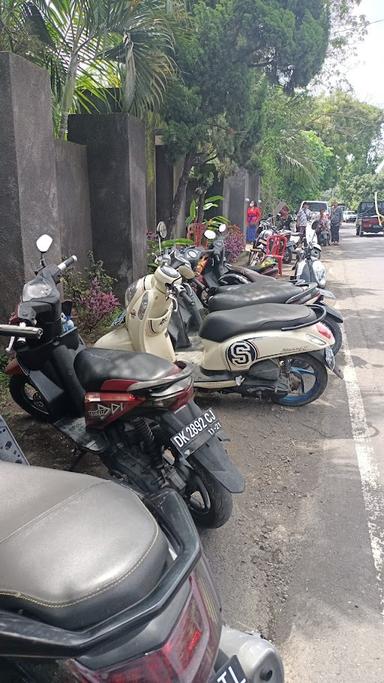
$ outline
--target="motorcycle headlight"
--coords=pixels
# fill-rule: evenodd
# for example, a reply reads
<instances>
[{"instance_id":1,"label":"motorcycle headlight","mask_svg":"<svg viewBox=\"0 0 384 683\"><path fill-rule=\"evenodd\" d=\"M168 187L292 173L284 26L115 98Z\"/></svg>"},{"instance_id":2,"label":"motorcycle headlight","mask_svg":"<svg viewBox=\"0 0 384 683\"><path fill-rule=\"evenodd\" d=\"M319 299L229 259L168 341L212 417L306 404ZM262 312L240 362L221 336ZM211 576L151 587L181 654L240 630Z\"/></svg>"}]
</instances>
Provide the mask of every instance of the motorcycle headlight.
<instances>
[{"instance_id":1,"label":"motorcycle headlight","mask_svg":"<svg viewBox=\"0 0 384 683\"><path fill-rule=\"evenodd\" d=\"M45 282L36 282L32 281L25 284L23 289L22 300L24 302L28 302L32 300L36 300L43 299L47 297L51 294L52 290L52 286Z\"/></svg>"}]
</instances>

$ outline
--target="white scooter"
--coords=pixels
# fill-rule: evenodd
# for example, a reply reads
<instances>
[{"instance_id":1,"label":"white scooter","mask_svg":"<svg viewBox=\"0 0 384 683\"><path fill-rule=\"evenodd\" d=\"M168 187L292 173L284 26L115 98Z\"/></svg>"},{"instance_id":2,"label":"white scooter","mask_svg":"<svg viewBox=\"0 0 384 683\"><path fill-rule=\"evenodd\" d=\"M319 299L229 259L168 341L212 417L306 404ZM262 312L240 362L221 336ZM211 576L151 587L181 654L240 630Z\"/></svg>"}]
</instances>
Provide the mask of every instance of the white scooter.
<instances>
[{"instance_id":1,"label":"white scooter","mask_svg":"<svg viewBox=\"0 0 384 683\"><path fill-rule=\"evenodd\" d=\"M307 229L306 243L302 248L301 253L298 255L295 267L295 274L292 279L300 280L308 284L315 283L321 288L325 288L327 279L327 275L325 266L321 261L322 249L317 238L316 232L311 227Z\"/></svg>"},{"instance_id":2,"label":"white scooter","mask_svg":"<svg viewBox=\"0 0 384 683\"><path fill-rule=\"evenodd\" d=\"M194 387L202 391L234 392L245 396L268 397L277 403L289 406L300 406L311 402L322 394L327 384L327 367L340 376L331 347L334 342L333 334L321 321L326 313L320 305L309 306L278 304L266 304L210 313L203 322L196 343L189 350L175 354L168 331L168 325L182 285L182 275L168 265L160 265L154 274L145 276L129 287L126 293L126 314L124 323L97 341L96 346L104 348L148 352L170 360L181 360L194 364Z\"/></svg>"}]
</instances>

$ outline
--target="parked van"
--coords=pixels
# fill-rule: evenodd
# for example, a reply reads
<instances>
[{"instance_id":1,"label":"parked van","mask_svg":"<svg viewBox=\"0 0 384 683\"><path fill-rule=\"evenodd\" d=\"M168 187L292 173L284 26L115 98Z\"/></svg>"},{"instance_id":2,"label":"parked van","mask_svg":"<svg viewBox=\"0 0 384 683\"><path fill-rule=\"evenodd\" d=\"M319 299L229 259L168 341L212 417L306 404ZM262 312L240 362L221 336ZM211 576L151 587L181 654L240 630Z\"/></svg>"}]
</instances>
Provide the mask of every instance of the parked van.
<instances>
[{"instance_id":1,"label":"parked van","mask_svg":"<svg viewBox=\"0 0 384 683\"><path fill-rule=\"evenodd\" d=\"M301 203L300 208L302 208L303 204L306 203L311 211L313 219L318 219L320 215L320 210L323 209L329 218L329 207L327 201L315 200L305 200Z\"/></svg>"}]
</instances>

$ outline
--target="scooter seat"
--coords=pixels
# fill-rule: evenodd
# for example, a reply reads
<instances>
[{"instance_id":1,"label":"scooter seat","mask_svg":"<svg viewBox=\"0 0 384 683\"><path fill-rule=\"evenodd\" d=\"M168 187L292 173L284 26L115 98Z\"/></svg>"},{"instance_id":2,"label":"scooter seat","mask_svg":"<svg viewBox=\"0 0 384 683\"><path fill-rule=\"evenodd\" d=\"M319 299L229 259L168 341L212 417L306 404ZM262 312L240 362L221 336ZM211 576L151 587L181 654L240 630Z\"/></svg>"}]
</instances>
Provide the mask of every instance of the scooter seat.
<instances>
[{"instance_id":1,"label":"scooter seat","mask_svg":"<svg viewBox=\"0 0 384 683\"><path fill-rule=\"evenodd\" d=\"M316 322L317 318L316 313L310 308L302 305L284 304L272 304L268 303L234 309L227 311L218 311L210 313L204 321L199 333L201 338L218 342L222 342L229 338L241 335L250 335L254 332L272 330L279 330L285 327L300 325L310 325Z\"/></svg>"},{"instance_id":2,"label":"scooter seat","mask_svg":"<svg viewBox=\"0 0 384 683\"><path fill-rule=\"evenodd\" d=\"M74 367L77 377L86 391L98 391L105 380L120 380L147 381L151 380L155 381L175 373L175 367L172 363L151 354L112 350L101 348L89 348L81 351L75 358Z\"/></svg>"},{"instance_id":3,"label":"scooter seat","mask_svg":"<svg viewBox=\"0 0 384 683\"><path fill-rule=\"evenodd\" d=\"M155 587L168 561L168 553L166 539L152 516L133 492L112 482L86 475L36 467L0 462L0 609L23 611L28 616L59 627L76 630L101 621L131 606L146 595Z\"/></svg>"},{"instance_id":4,"label":"scooter seat","mask_svg":"<svg viewBox=\"0 0 384 683\"><path fill-rule=\"evenodd\" d=\"M251 305L267 303L284 303L291 297L298 295L300 291L296 286L290 283L278 283L271 287L265 286L263 281L261 288L257 282L251 284L223 287L212 297L208 300L208 308L210 312L215 311L233 309Z\"/></svg>"}]
</instances>

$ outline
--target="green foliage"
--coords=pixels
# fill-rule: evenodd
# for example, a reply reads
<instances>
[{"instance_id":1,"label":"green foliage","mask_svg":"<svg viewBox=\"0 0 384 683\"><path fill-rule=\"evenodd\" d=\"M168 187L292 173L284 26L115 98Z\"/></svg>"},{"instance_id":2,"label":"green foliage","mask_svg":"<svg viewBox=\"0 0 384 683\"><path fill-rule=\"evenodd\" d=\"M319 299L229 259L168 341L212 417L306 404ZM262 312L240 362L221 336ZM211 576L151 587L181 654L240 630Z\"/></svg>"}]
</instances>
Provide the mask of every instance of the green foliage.
<instances>
[{"instance_id":1,"label":"green foliage","mask_svg":"<svg viewBox=\"0 0 384 683\"><path fill-rule=\"evenodd\" d=\"M374 106L359 101L351 95L342 91L338 91L326 98L319 98L315 99L310 125L333 151L334 155L334 171L335 175L342 173L348 164L352 165L354 173L360 174L373 170L383 156L383 146L377 144L384 124L384 111Z\"/></svg>"},{"instance_id":2,"label":"green foliage","mask_svg":"<svg viewBox=\"0 0 384 683\"><path fill-rule=\"evenodd\" d=\"M217 195L205 198L203 206L203 214L210 211L212 208L216 208L219 206L219 202L223 200L223 197L220 195ZM189 214L186 219L186 227L197 221L198 217L198 207L197 203L194 198L191 202L189 210ZM223 223L228 223L228 219L223 216L216 216L209 219L204 219L204 214L202 222L206 223L207 227L211 227L214 229Z\"/></svg>"},{"instance_id":3,"label":"green foliage","mask_svg":"<svg viewBox=\"0 0 384 683\"><path fill-rule=\"evenodd\" d=\"M374 173L357 176L351 179L349 184L345 188L343 192L343 201L355 211L360 201L367 200L374 200L374 192L378 192L379 200L384 196L384 171L378 174Z\"/></svg>"},{"instance_id":4,"label":"green foliage","mask_svg":"<svg viewBox=\"0 0 384 683\"><path fill-rule=\"evenodd\" d=\"M286 91L305 86L321 67L327 47L329 30L329 13L325 0L214 0L207 2L192 0L189 6L190 14L186 29L177 35L175 57L180 72L169 84L163 110L164 128L163 133L172 161L182 156L189 156L190 162L179 182L179 188L188 182L189 167L200 167L213 160L219 171L229 171L237 162L250 168L257 166L255 147L260 140L260 118L268 81L283 86ZM172 220L174 224L180 205L180 193L176 191Z\"/></svg>"},{"instance_id":5,"label":"green foliage","mask_svg":"<svg viewBox=\"0 0 384 683\"><path fill-rule=\"evenodd\" d=\"M76 311L78 327L85 335L101 333L110 323L119 307L119 303L112 290L115 279L107 274L101 260L95 261L93 253L89 251L89 264L82 273L78 271L68 271L63 278L65 296L73 301Z\"/></svg>"},{"instance_id":6,"label":"green foliage","mask_svg":"<svg viewBox=\"0 0 384 683\"><path fill-rule=\"evenodd\" d=\"M167 80L176 71L173 59L173 39L171 13L161 0L91 0L36 0L32 2L22 2L18 0L0 0L0 48L16 52L49 69L55 106L55 119L59 136L66 137L68 113L75 110L80 106L86 109L94 109L99 99L103 104L103 109L108 104L107 87L121 87L124 110L140 113L148 109L158 108L162 100Z\"/></svg>"}]
</instances>

